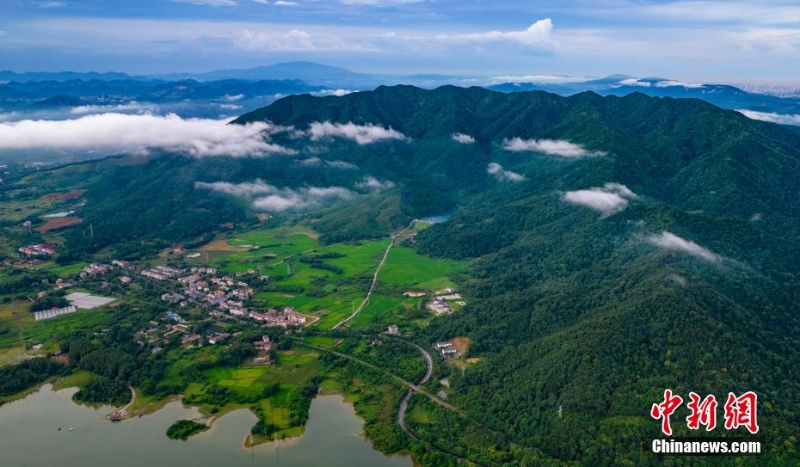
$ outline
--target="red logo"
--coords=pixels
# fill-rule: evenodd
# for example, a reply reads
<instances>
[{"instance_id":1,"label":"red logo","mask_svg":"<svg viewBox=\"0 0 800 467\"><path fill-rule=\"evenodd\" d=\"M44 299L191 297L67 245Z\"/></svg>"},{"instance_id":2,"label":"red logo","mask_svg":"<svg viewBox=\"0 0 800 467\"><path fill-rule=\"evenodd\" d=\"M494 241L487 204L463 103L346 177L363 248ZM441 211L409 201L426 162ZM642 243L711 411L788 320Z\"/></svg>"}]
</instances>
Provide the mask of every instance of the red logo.
<instances>
[{"instance_id":1,"label":"red logo","mask_svg":"<svg viewBox=\"0 0 800 467\"><path fill-rule=\"evenodd\" d=\"M673 396L671 389L666 389L664 393L664 401L660 404L653 404L651 411L651 415L655 420L662 419L662 432L668 436L671 436L672 432L669 418L676 409L683 403L683 399L678 395Z\"/></svg>"},{"instance_id":2,"label":"red logo","mask_svg":"<svg viewBox=\"0 0 800 467\"><path fill-rule=\"evenodd\" d=\"M717 422L716 415L717 402L714 395L709 395L701 401L700 395L690 391L689 395L691 400L686 406L691 410L691 414L686 418L688 428L692 430L698 430L700 425L706 425L706 431L714 431Z\"/></svg>"},{"instance_id":3,"label":"red logo","mask_svg":"<svg viewBox=\"0 0 800 467\"><path fill-rule=\"evenodd\" d=\"M757 422L757 396L754 392L750 391L738 397L730 392L727 401L724 407L725 413L725 428L729 430L736 429L743 425L751 434L756 434L759 430Z\"/></svg>"},{"instance_id":4,"label":"red logo","mask_svg":"<svg viewBox=\"0 0 800 467\"><path fill-rule=\"evenodd\" d=\"M752 434L758 433L759 429L757 421L757 396L752 390L738 396L730 392L724 407L725 430L734 430L744 426ZM704 398L693 392L689 392L690 401L686 404L691 413L686 418L687 427L691 430L699 430L702 424L707 432L713 431L717 424L717 411L718 403L714 395L708 395ZM670 389L665 389L663 402L653 405L650 413L651 417L662 422L662 432L668 436L672 436L672 428L670 422L670 417L683 403L683 399L678 395L674 395Z\"/></svg>"}]
</instances>

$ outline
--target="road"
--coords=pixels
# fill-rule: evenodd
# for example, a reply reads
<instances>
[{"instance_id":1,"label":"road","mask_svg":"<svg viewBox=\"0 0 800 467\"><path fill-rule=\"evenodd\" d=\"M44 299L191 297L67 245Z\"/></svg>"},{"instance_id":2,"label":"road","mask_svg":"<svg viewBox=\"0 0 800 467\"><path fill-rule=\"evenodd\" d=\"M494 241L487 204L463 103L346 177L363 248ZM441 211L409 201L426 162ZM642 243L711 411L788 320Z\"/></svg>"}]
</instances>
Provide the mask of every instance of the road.
<instances>
[{"instance_id":1,"label":"road","mask_svg":"<svg viewBox=\"0 0 800 467\"><path fill-rule=\"evenodd\" d=\"M409 226L391 235L390 242L385 251L383 257L376 270L370 287L364 299L357 309L356 308L351 315L334 325L332 329L336 329L355 318L356 318L361 311L368 303L372 293L377 284L378 276L388 257L389 252L395 243L395 239L411 228L413 227L413 221Z\"/></svg>"},{"instance_id":2,"label":"road","mask_svg":"<svg viewBox=\"0 0 800 467\"><path fill-rule=\"evenodd\" d=\"M416 385L391 372L356 357L346 354L324 347L308 343L297 338L292 338L298 343L304 346L317 350L333 354L353 361L381 372L389 376L415 392L423 395L428 398L433 402L443 407L453 411L463 416L466 416L466 412L440 399L434 395L419 387L422 383L427 381L430 377L432 370L432 359L428 361L430 365L425 377L421 381L420 385ZM418 346L416 347L423 350Z\"/></svg>"},{"instance_id":3,"label":"road","mask_svg":"<svg viewBox=\"0 0 800 467\"><path fill-rule=\"evenodd\" d=\"M422 386L428 382L432 374L433 368L433 361L431 355L425 350L417 344L411 343L415 347L424 355L427 365L426 373L417 385L411 387L403 399L400 405L397 417L398 424L405 433L416 440L419 439L406 427L405 418L408 406L408 403L412 395Z\"/></svg>"}]
</instances>

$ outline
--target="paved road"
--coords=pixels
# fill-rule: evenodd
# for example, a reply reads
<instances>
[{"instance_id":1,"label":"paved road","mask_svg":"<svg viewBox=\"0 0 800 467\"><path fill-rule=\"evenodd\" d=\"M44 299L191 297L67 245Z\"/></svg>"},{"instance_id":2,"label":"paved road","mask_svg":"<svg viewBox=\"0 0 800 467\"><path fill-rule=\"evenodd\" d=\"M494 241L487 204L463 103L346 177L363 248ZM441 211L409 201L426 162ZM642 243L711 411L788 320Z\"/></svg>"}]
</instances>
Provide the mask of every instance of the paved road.
<instances>
[{"instance_id":1,"label":"paved road","mask_svg":"<svg viewBox=\"0 0 800 467\"><path fill-rule=\"evenodd\" d=\"M418 439L407 427L405 420L409 400L414 393L429 380L432 374L433 366L433 361L431 355L425 350L417 344L411 343L415 347L424 355L427 365L427 369L425 375L416 386L412 386L401 402L397 417L398 424L405 433L416 440Z\"/></svg>"}]
</instances>

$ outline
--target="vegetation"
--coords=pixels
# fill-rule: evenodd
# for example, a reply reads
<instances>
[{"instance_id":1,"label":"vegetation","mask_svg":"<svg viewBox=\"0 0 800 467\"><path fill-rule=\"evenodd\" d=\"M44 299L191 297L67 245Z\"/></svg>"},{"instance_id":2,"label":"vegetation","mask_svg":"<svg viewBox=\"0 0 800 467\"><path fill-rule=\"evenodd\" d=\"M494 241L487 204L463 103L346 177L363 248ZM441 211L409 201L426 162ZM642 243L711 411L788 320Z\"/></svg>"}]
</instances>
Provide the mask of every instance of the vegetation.
<instances>
[{"instance_id":1,"label":"vegetation","mask_svg":"<svg viewBox=\"0 0 800 467\"><path fill-rule=\"evenodd\" d=\"M178 420L171 425L167 430L166 434L171 439L180 439L185 441L190 437L196 434L204 431L209 428L207 425L190 420Z\"/></svg>"}]
</instances>

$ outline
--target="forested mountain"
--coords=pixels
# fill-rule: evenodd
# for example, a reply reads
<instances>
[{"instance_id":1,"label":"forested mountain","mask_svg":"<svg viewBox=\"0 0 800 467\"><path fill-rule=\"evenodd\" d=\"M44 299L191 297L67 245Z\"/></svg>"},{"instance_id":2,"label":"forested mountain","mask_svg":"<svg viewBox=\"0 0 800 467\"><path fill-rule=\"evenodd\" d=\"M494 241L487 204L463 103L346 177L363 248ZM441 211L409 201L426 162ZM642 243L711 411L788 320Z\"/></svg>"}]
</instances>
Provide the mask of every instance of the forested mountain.
<instances>
[{"instance_id":1,"label":"forested mountain","mask_svg":"<svg viewBox=\"0 0 800 467\"><path fill-rule=\"evenodd\" d=\"M431 340L466 334L474 340L470 354L485 359L471 371L451 374L458 402L521 445L535 446L560 459L584 459L588 466L626 460L641 466L659 461L648 453L646 443L659 433L657 423L647 417L652 404L660 401L665 387L683 394L693 391L723 398L730 392L757 391L770 460L765 463L793 460L800 416L796 408L800 387L797 365L800 324L798 309L800 137L776 125L758 122L699 100L653 98L638 94L604 97L586 93L564 98L542 92L501 94L480 89L442 88L432 91L400 86L336 98L290 97L238 119L239 123L264 120L305 130L314 122L372 124L394 129L409 139L371 147L333 144L335 156L408 187L413 183L438 193L439 202L460 206L452 220L421 232L416 241L422 253L474 259L465 293L475 300L460 314L437 322L428 332ZM579 144L572 153L548 147L543 141ZM475 141L467 144L453 141L453 134L469 135ZM502 165L501 172L486 173L492 162ZM559 406L567 415L558 419Z\"/></svg>"},{"instance_id":2,"label":"forested mountain","mask_svg":"<svg viewBox=\"0 0 800 467\"><path fill-rule=\"evenodd\" d=\"M262 158L152 156L137 162L81 164L36 177L54 185L81 180L88 192L83 224L67 237L74 256L122 242L131 251L140 239L188 240L228 222L252 221L252 211L263 210L279 216L299 212L328 241L383 236L415 217L455 211L451 220L419 232L414 242L420 253L471 260L462 289L470 305L422 330L430 342L464 335L472 339L468 356L480 359L464 371L442 370L452 385L451 401L518 446L538 448L558 460L582 460L587 465L658 465L665 460L649 453L649 442L661 432L649 413L668 387L687 399L689 390L725 399L728 393L758 392L760 433L766 453L743 461L756 465L781 465L797 460L800 336L800 136L777 125L755 121L696 99L653 98L637 93L622 97L583 93L566 98L543 92L505 94L478 88L444 87L430 91L402 85L335 97L290 96L240 118L233 123L271 122L270 143L285 147L284 153ZM717 464L703 459L669 460L674 465ZM676 414L673 420L681 436L690 434ZM322 193L336 194L322 203L309 197ZM94 223L94 237L86 236L85 225Z\"/></svg>"}]
</instances>

